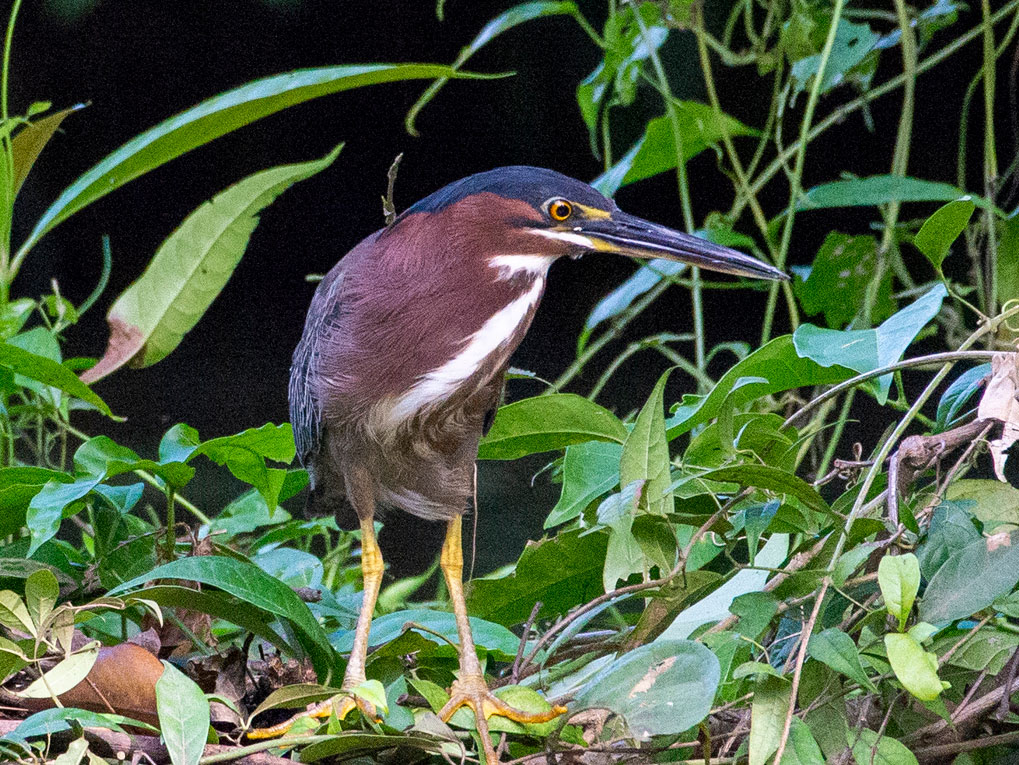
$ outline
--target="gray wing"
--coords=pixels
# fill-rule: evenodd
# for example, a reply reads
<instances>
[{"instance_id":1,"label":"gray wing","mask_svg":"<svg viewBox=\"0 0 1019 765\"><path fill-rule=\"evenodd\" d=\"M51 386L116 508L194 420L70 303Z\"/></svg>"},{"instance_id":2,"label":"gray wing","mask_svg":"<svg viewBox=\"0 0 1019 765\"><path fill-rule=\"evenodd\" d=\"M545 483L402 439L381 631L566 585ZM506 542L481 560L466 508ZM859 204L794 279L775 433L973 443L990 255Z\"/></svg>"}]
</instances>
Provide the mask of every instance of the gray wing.
<instances>
[{"instance_id":1,"label":"gray wing","mask_svg":"<svg viewBox=\"0 0 1019 765\"><path fill-rule=\"evenodd\" d=\"M303 466L308 469L312 490L317 478L314 464L322 439L321 406L315 394L314 384L322 350L336 324L336 318L339 313L343 275L343 267L336 267L320 284L314 295L308 312L302 337L293 355L288 389L291 421L294 434L297 456Z\"/></svg>"}]
</instances>

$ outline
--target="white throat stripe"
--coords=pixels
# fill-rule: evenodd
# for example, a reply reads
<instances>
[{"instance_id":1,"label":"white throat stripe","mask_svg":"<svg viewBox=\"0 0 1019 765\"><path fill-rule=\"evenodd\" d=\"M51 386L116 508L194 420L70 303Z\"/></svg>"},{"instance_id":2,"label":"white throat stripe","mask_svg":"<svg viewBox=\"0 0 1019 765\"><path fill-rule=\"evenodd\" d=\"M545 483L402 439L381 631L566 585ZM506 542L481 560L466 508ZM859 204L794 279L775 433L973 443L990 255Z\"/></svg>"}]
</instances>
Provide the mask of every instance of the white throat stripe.
<instances>
[{"instance_id":1,"label":"white throat stripe","mask_svg":"<svg viewBox=\"0 0 1019 765\"><path fill-rule=\"evenodd\" d=\"M398 398L389 413L390 423L394 424L409 418L431 405L443 401L457 389L460 384L476 372L486 359L511 338L541 297L545 279L538 277L526 292L513 300L488 319L469 339L457 355L437 368L425 374L405 393Z\"/></svg>"},{"instance_id":2,"label":"white throat stripe","mask_svg":"<svg viewBox=\"0 0 1019 765\"><path fill-rule=\"evenodd\" d=\"M499 270L501 279L507 279L519 274L528 274L543 277L554 260L554 256L531 254L510 254L508 255L498 255L488 258L488 265Z\"/></svg>"}]
</instances>

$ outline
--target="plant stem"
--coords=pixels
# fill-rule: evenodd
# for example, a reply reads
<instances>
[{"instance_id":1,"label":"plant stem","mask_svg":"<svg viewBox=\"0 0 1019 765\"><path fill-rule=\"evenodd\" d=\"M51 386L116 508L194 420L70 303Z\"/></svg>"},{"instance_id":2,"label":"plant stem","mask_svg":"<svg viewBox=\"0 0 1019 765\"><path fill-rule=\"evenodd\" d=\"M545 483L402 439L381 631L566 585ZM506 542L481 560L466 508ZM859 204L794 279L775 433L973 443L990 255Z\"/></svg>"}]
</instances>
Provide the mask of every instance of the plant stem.
<instances>
[{"instance_id":1,"label":"plant stem","mask_svg":"<svg viewBox=\"0 0 1019 765\"><path fill-rule=\"evenodd\" d=\"M655 72L660 92L664 98L666 110L673 136L676 160L677 183L685 230L692 234L696 227L693 215L686 165L679 111L657 50L652 44L647 28L635 3L631 9L642 36ZM691 293L693 320L695 365L701 373L705 368L705 358L703 302L700 268L691 266ZM703 383L698 375L698 392L704 392Z\"/></svg>"},{"instance_id":2,"label":"plant stem","mask_svg":"<svg viewBox=\"0 0 1019 765\"><path fill-rule=\"evenodd\" d=\"M998 181L998 170L995 143L994 120L994 104L996 81L996 58L993 27L990 23L990 11L989 0L982 0L981 5L984 29L983 34L984 124L984 194L991 202L995 198ZM984 310L988 315L993 315L997 309L996 281L997 259L996 224L993 210L989 209L984 214L987 238L985 252L986 292ZM994 340L992 336L989 341L993 345Z\"/></svg>"},{"instance_id":3,"label":"plant stem","mask_svg":"<svg viewBox=\"0 0 1019 765\"><path fill-rule=\"evenodd\" d=\"M168 483L165 488L166 506L166 555L167 561L173 561L175 557L176 527L175 512L175 493L173 488Z\"/></svg>"},{"instance_id":4,"label":"plant stem","mask_svg":"<svg viewBox=\"0 0 1019 765\"><path fill-rule=\"evenodd\" d=\"M817 72L814 77L801 123L799 139L795 147L795 163L790 185L790 201L778 251L775 258L775 267L784 268L790 246L797 205L802 191L802 181L807 146L810 141L810 130L825 74L834 44L837 30L844 5L844 0L835 0L828 34L821 52ZM772 283L769 290L768 300L761 337L762 344L770 340L779 287L779 283ZM787 299L792 300L791 288L787 282L782 285L788 293Z\"/></svg>"}]
</instances>

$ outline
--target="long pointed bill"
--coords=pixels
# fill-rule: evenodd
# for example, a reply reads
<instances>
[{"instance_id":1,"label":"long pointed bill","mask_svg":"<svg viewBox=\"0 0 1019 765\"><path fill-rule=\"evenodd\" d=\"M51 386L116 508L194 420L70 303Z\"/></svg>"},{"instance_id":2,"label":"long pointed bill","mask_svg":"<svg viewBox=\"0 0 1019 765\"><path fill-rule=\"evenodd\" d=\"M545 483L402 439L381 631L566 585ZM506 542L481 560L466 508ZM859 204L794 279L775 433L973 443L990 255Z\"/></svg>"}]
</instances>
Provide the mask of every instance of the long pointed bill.
<instances>
[{"instance_id":1,"label":"long pointed bill","mask_svg":"<svg viewBox=\"0 0 1019 765\"><path fill-rule=\"evenodd\" d=\"M610 217L586 220L578 227L572 228L572 233L590 241L595 251L606 252L637 258L659 258L682 262L694 266L743 277L774 280L789 280L788 276L778 269L762 261L732 249L665 227L617 210Z\"/></svg>"}]
</instances>

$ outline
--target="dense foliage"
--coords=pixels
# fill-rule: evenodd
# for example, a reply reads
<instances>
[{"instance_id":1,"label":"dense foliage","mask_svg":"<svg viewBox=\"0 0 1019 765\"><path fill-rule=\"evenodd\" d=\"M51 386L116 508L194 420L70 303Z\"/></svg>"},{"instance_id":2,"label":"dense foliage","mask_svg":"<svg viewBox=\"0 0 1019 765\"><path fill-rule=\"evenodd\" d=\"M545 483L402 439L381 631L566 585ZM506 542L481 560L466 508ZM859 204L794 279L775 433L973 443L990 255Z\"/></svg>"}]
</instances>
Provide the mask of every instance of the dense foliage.
<instances>
[{"instance_id":1,"label":"dense foliage","mask_svg":"<svg viewBox=\"0 0 1019 765\"><path fill-rule=\"evenodd\" d=\"M123 738L124 726L161 733L173 762L218 761L274 749L311 761L331 756L402 762L476 757L472 713L462 710L446 723L436 718L456 669L455 626L442 598L422 603L417 593L434 572L388 583L380 598L363 694L384 711L383 720L307 721L281 740L251 744L243 735L273 713L327 698L341 674L358 604L358 533L338 530L333 519L295 519L281 505L304 489L289 425L268 424L204 441L188 424L174 425L146 457L72 423L78 410L117 411L86 385L129 364L150 366L170 354L230 279L262 210L291 185L326 168L338 154L265 170L235 183L189 215L155 253L145 273L109 306L110 344L102 360L64 359L64 332L104 297L105 276L81 306L58 294L19 295L15 279L47 232L102 196L202 144L307 99L409 78L431 81L406 126L451 78L478 77L460 70L474 53L516 26L563 14L580 24L604 58L575 91L592 150L605 164L594 185L608 194L658 174L674 172L686 229L787 268L801 215L829 216L830 234L789 285L715 283L674 263L651 261L596 304L578 341L576 359L542 395L504 405L481 448L482 460L548 453L562 495L545 519L546 537L527 546L514 566L473 581L468 595L476 642L503 697L524 709L565 702L570 713L540 727L490 720L506 759L553 763L561 752L601 752L613 762L836 763L992 762L1019 739L1011 698L1019 671L1019 491L1010 484L1009 449L1019 437L1019 224L1002 200L1016 163L1000 159L998 64L1019 29L1019 0L969 9L951 0L923 6L738 0L721 30L708 30L697 1L608 2L607 23L598 31L572 2L524 2L493 19L450 65L344 65L270 77L215 96L135 137L67 187L15 250L10 240L13 208L21 184L58 126L76 112L37 102L20 117L7 111L8 66L18 4L11 15L3 61L0 185L0 660L7 702L36 712L24 720L0 720L0 752L24 761L94 762L128 746L162 757L156 745ZM962 102L945 108L962 116L955 182L910 176L916 83L968 46L982 46L982 61ZM892 149L887 173L856 178L848 155L843 175L804 189L813 140L839 123L867 124L867 106L880 98L902 101L896 129L873 140ZM606 382L646 350L661 353L697 387L673 402L663 374L638 412L625 415L601 398ZM703 307L714 289L767 289L759 344L706 342ZM602 352L670 288L691 291L693 332L636 338L611 360ZM659 52L669 36L687 36L696 44L707 103L677 100ZM732 184L731 207L695 221L685 164L701 152L715 152L719 182ZM730 117L714 76L722 68L736 70L773 98L757 119ZM223 508L198 508L185 497L212 462L251 487ZM623 152L614 124L639 95L660 98L660 113ZM837 212L864 207L874 220L871 233L839 232ZM868 418L868 441L852 444L844 433L853 417ZM595 385L577 391L583 370Z\"/></svg>"}]
</instances>

